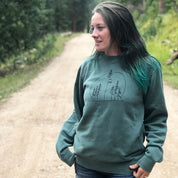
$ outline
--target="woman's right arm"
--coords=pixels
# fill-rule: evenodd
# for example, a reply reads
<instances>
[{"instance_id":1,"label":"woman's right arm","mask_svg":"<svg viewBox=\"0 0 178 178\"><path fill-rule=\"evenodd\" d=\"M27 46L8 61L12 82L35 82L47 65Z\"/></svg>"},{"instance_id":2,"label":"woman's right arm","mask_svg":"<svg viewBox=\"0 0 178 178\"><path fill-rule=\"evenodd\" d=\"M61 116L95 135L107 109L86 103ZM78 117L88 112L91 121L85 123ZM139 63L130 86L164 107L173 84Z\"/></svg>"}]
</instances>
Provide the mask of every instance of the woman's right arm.
<instances>
[{"instance_id":1,"label":"woman's right arm","mask_svg":"<svg viewBox=\"0 0 178 178\"><path fill-rule=\"evenodd\" d=\"M76 130L77 123L78 123L75 111L73 111L72 115L66 120L62 127L57 140L56 145L56 150L58 155L60 159L70 166L72 166L73 163L75 158L75 153L72 153L69 148L69 147L73 146L73 142Z\"/></svg>"},{"instance_id":2,"label":"woman's right arm","mask_svg":"<svg viewBox=\"0 0 178 178\"><path fill-rule=\"evenodd\" d=\"M81 66L78 71L77 77L75 82L74 91L74 106L75 108L71 116L67 119L63 125L58 137L56 145L56 150L58 155L60 159L70 166L72 166L73 163L75 158L75 153L72 153L69 148L69 147L73 146L74 138L76 131L77 126L82 116L83 112L83 107L84 103L83 98L83 81L81 75Z\"/></svg>"}]
</instances>

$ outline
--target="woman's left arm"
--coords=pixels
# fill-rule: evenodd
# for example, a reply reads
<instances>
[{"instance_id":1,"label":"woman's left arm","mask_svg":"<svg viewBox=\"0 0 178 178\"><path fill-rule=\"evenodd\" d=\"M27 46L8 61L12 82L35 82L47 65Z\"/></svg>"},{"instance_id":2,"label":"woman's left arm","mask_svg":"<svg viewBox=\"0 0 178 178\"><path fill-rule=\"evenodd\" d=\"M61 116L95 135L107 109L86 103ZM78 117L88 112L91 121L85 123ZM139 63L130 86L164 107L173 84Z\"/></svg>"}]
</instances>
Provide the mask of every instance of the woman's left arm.
<instances>
[{"instance_id":1,"label":"woman's left arm","mask_svg":"<svg viewBox=\"0 0 178 178\"><path fill-rule=\"evenodd\" d=\"M144 120L145 132L147 142L145 154L137 163L141 168L150 173L153 167L156 162L161 162L163 159L163 151L162 147L164 143L166 137L167 129L167 117L168 115L164 97L164 95L162 77L161 67L160 66L156 68L158 69L154 69L150 78L150 85L146 94L144 98L145 108L145 116Z\"/></svg>"}]
</instances>

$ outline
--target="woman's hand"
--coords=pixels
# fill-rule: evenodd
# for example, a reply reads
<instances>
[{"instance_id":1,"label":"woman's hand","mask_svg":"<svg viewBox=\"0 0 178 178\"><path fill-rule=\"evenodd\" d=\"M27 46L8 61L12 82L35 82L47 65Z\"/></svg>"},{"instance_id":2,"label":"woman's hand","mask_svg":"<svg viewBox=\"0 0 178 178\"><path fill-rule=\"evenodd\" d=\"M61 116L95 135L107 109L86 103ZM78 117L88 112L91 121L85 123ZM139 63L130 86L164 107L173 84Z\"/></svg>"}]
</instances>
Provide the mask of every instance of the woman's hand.
<instances>
[{"instance_id":1,"label":"woman's hand","mask_svg":"<svg viewBox=\"0 0 178 178\"><path fill-rule=\"evenodd\" d=\"M133 172L133 176L136 178L145 178L149 176L149 172L146 171L140 167L139 166L138 164L135 164L130 166L129 165L130 169L137 169L138 167L138 171L137 172L135 171Z\"/></svg>"},{"instance_id":2,"label":"woman's hand","mask_svg":"<svg viewBox=\"0 0 178 178\"><path fill-rule=\"evenodd\" d=\"M72 165L75 164L77 156L76 154L74 157L74 160Z\"/></svg>"}]
</instances>

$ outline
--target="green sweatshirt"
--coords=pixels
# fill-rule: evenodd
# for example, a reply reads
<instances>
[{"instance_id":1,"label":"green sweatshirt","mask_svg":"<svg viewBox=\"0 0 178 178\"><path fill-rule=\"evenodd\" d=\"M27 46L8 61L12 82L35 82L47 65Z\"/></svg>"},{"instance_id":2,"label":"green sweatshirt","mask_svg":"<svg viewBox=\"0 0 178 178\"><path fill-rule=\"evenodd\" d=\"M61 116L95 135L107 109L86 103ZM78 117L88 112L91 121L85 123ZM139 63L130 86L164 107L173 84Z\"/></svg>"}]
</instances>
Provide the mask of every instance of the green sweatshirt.
<instances>
[{"instance_id":1,"label":"green sweatshirt","mask_svg":"<svg viewBox=\"0 0 178 178\"><path fill-rule=\"evenodd\" d=\"M145 170L150 172L156 162L161 162L163 158L163 152L162 148L166 135L167 129L166 124L167 116L167 112L164 98L162 82L162 75L157 61L153 58L151 59L154 66L149 68L150 84L145 94L136 83L135 81L125 69L124 61L118 56L109 56L103 55L99 57L93 56L84 61L80 68L76 79L74 91L74 110L72 114L64 124L60 132L56 145L57 152L60 158L70 166L73 164L75 155L77 155L76 162L86 168L103 172L119 174L127 174L132 172L128 166L136 163ZM74 146L74 153L70 151L69 147ZM145 147L143 143L146 137L147 143Z\"/></svg>"}]
</instances>

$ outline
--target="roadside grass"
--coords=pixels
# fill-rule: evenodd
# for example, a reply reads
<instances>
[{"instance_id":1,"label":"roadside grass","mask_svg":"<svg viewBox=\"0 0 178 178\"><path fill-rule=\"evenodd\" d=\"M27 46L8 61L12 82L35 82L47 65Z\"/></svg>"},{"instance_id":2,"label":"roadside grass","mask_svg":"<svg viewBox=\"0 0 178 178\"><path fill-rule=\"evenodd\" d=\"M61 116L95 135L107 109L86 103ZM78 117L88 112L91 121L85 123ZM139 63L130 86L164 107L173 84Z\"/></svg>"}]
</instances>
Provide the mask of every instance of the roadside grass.
<instances>
[{"instance_id":1,"label":"roadside grass","mask_svg":"<svg viewBox=\"0 0 178 178\"><path fill-rule=\"evenodd\" d=\"M64 35L56 34L56 40L53 48L50 49L46 51L46 53L37 60L38 61L29 65L25 65L25 67L14 71L6 75L4 76L6 77L0 77L0 101L1 103L6 101L11 95L13 93L18 91L30 83L30 81L38 75L49 63L54 57L60 55L64 48L66 42L76 36L80 34L78 33L74 33L70 35Z\"/></svg>"},{"instance_id":2,"label":"roadside grass","mask_svg":"<svg viewBox=\"0 0 178 178\"><path fill-rule=\"evenodd\" d=\"M167 65L168 59L173 55L172 51L173 49L178 50L178 25L177 20L178 16L175 12L171 12L169 13L161 16L156 19L149 19L146 24L148 28L150 26L148 25L154 26L156 27L156 31L157 31L156 35L152 36L149 34L147 39L146 40L146 45L149 52L152 55L161 63L162 67L163 79L166 83L174 88L178 89L178 60L175 60L171 65ZM145 30L145 26L143 24L139 24L141 31L142 35L143 34ZM158 22L160 18L162 19L159 24ZM166 42L166 43L163 42L167 41Z\"/></svg>"},{"instance_id":3,"label":"roadside grass","mask_svg":"<svg viewBox=\"0 0 178 178\"><path fill-rule=\"evenodd\" d=\"M178 60L175 60L171 65L167 65L168 60L171 56L172 55L170 51L170 46L168 45L163 45L160 40L159 38L159 41L156 39L151 40L153 41L148 41L147 44L148 51L160 62L162 67L163 79L167 84L176 89L178 89Z\"/></svg>"}]
</instances>

